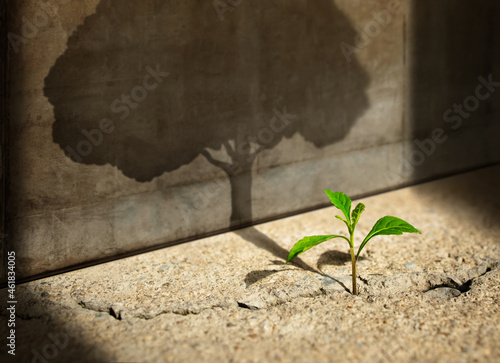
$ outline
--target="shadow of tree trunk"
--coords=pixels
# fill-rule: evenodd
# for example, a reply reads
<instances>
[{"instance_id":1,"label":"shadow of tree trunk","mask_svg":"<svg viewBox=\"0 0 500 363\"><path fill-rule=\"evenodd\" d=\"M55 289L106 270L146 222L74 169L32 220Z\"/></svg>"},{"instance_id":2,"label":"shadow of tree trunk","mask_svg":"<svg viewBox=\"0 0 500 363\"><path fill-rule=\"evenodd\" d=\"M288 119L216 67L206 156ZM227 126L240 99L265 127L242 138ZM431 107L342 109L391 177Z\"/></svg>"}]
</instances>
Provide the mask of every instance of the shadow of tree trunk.
<instances>
[{"instance_id":1,"label":"shadow of tree trunk","mask_svg":"<svg viewBox=\"0 0 500 363\"><path fill-rule=\"evenodd\" d=\"M278 243L254 227L247 228L234 231L234 233L241 237L245 240L253 244L257 247L266 250L285 262L288 256L289 252L278 244ZM303 269L320 275L330 279L336 282L344 288L347 292L351 292L341 281L310 266L299 258L295 257L290 263L295 265ZM246 275L245 282L247 287L272 274L283 271L284 270L263 270L259 271L252 271Z\"/></svg>"},{"instance_id":2,"label":"shadow of tree trunk","mask_svg":"<svg viewBox=\"0 0 500 363\"><path fill-rule=\"evenodd\" d=\"M289 252L289 251L280 246L277 242L258 230L254 227L247 228L234 231L236 234L257 247L265 250L271 253L275 256L281 259L286 262ZM305 270L317 273L321 273L319 271L304 262L300 258L296 257L290 263L295 265Z\"/></svg>"}]
</instances>

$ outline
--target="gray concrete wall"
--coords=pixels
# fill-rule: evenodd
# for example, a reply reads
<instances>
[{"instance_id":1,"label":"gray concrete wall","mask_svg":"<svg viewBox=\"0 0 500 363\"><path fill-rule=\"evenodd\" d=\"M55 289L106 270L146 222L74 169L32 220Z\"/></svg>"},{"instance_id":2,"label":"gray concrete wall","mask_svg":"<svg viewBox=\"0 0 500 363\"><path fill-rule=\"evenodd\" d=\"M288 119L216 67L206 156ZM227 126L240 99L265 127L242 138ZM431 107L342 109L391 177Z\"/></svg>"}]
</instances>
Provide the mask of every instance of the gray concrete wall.
<instances>
[{"instance_id":1,"label":"gray concrete wall","mask_svg":"<svg viewBox=\"0 0 500 363\"><path fill-rule=\"evenodd\" d=\"M476 115L477 125L462 128L415 167L411 161L419 150L414 138L424 140L443 124L442 115L455 96L466 97L480 75L497 72L496 28L491 19L495 14L493 2L463 1L464 7L449 8L451 2L387 1L318 0L276 1L271 4L247 0L237 2L185 1L49 0L8 1L9 36L9 152L6 249L16 250L19 276L27 277L173 243L325 205L324 188L344 191L353 197L500 160L494 135L498 135L498 100L492 96ZM487 141L487 146L464 159L453 157L458 150L466 150L472 137ZM456 61L448 44L460 44L464 35L474 47L468 55ZM465 31L468 21L478 25ZM450 154L454 163L442 161ZM454 33L458 24L465 29ZM450 11L461 15L449 18Z\"/></svg>"},{"instance_id":2,"label":"gray concrete wall","mask_svg":"<svg viewBox=\"0 0 500 363\"><path fill-rule=\"evenodd\" d=\"M425 0L413 2L410 28L408 74L409 83L407 112L410 125L409 131L414 138L406 151L405 158L405 166L401 170L403 175L412 175L417 179L433 177L448 173L498 162L500 154L500 89L500 27L496 19L500 13L500 6L497 1L491 0L476 2L464 0L454 1L435 1ZM439 136L440 142L433 145L430 141L433 133Z\"/></svg>"},{"instance_id":3,"label":"gray concrete wall","mask_svg":"<svg viewBox=\"0 0 500 363\"><path fill-rule=\"evenodd\" d=\"M1 265L0 277L1 281L5 281L4 261L6 260L6 232L5 228L6 216L6 202L5 198L6 192L6 182L7 156L6 152L8 148L8 139L6 133L8 126L8 103L7 96L8 82L7 59L6 55L9 47L7 40L8 29L6 22L6 7L4 2L0 1L0 76L0 160L0 192L1 196L0 201L0 253Z\"/></svg>"}]
</instances>

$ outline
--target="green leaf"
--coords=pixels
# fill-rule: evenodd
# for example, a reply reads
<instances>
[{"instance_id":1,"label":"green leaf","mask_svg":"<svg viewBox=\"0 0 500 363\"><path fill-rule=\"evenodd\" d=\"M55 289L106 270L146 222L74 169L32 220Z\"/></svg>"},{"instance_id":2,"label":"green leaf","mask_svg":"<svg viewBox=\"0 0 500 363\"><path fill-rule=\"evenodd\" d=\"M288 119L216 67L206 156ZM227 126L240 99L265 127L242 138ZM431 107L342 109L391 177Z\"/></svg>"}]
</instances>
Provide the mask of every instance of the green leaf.
<instances>
[{"instance_id":1,"label":"green leaf","mask_svg":"<svg viewBox=\"0 0 500 363\"><path fill-rule=\"evenodd\" d=\"M335 217L340 220L345 222L346 224L347 222L345 219L338 215L335 216Z\"/></svg>"},{"instance_id":2,"label":"green leaf","mask_svg":"<svg viewBox=\"0 0 500 363\"><path fill-rule=\"evenodd\" d=\"M332 203L336 207L341 210L346 218L348 225L350 225L351 218L350 214L351 208L351 199L345 194L341 192L335 192L335 193L329 190L325 189L325 192L328 196Z\"/></svg>"},{"instance_id":3,"label":"green leaf","mask_svg":"<svg viewBox=\"0 0 500 363\"><path fill-rule=\"evenodd\" d=\"M340 235L324 235L322 236L311 236L305 237L298 241L291 249L287 259L287 263L291 261L293 258L309 249L321 243L334 238L342 238L346 240L350 243L348 238Z\"/></svg>"},{"instance_id":4,"label":"green leaf","mask_svg":"<svg viewBox=\"0 0 500 363\"><path fill-rule=\"evenodd\" d=\"M350 225L345 219L338 215L335 216L335 217L340 220L344 222L350 231L351 226L350 228Z\"/></svg>"},{"instance_id":5,"label":"green leaf","mask_svg":"<svg viewBox=\"0 0 500 363\"><path fill-rule=\"evenodd\" d=\"M359 220L361 213L365 210L365 206L363 203L359 203L355 208L353 211L352 216L352 229L354 230Z\"/></svg>"},{"instance_id":6,"label":"green leaf","mask_svg":"<svg viewBox=\"0 0 500 363\"><path fill-rule=\"evenodd\" d=\"M376 236L381 235L401 235L404 233L421 233L420 231L407 222L399 218L390 216L386 216L379 219L375 224L372 229L365 238L359 248L356 258L357 261L360 253L370 239Z\"/></svg>"}]
</instances>

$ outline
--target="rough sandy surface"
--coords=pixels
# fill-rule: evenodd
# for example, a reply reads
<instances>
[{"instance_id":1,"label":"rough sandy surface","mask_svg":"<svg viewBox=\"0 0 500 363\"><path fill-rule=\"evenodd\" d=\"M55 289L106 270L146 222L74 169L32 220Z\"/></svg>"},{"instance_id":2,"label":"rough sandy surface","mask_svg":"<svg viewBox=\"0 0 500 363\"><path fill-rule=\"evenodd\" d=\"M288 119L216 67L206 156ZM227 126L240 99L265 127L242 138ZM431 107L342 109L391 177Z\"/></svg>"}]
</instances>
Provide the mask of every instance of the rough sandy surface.
<instances>
[{"instance_id":1,"label":"rough sandy surface","mask_svg":"<svg viewBox=\"0 0 500 363\"><path fill-rule=\"evenodd\" d=\"M247 362L275 361L454 362L500 362L500 198L498 191L500 170L498 166L360 200L367 208L361 219L357 232L358 243L379 217L389 214L404 218L424 233L376 237L367 246L358 265L359 296L351 296L350 258L346 242L342 240L324 243L304 253L295 264L284 265L284 259L295 241L306 235L345 233L342 223L334 218L337 209L332 207L213 237L17 286L16 362L147 362L224 361ZM7 314L3 307L0 335L7 337ZM2 358L7 356L2 342ZM7 300L3 289L2 304Z\"/></svg>"}]
</instances>

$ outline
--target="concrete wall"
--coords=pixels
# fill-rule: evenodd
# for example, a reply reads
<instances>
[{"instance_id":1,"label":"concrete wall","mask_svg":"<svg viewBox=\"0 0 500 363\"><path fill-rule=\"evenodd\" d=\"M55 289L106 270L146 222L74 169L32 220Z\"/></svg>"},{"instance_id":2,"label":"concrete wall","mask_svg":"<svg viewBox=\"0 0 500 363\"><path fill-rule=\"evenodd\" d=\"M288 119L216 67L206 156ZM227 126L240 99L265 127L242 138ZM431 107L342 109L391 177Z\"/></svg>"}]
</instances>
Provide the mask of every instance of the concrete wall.
<instances>
[{"instance_id":1,"label":"concrete wall","mask_svg":"<svg viewBox=\"0 0 500 363\"><path fill-rule=\"evenodd\" d=\"M4 2L0 2L0 89L0 119L1 123L0 128L0 192L1 196L0 201L0 258L2 262L0 264L1 268L0 275L1 281L5 281L4 261L6 261L7 256L5 255L6 251L6 202L5 198L6 184L7 155L6 151L8 148L8 139L6 133L8 126L8 103L7 96L8 82L7 59L6 55L9 47L7 40L8 31L6 21L6 11Z\"/></svg>"},{"instance_id":2,"label":"concrete wall","mask_svg":"<svg viewBox=\"0 0 500 363\"><path fill-rule=\"evenodd\" d=\"M413 15L410 20L408 68L408 119L411 126L409 131L414 137L405 155L405 165L401 170L403 175L412 175L417 179L433 177L448 173L498 162L500 155L500 93L498 89L500 85L500 27L495 19L500 13L500 5L497 1L491 0L476 2L466 0L450 1L438 1L425 0L414 2L411 10ZM441 143L432 144L424 140L431 140L433 133L440 136Z\"/></svg>"},{"instance_id":3,"label":"concrete wall","mask_svg":"<svg viewBox=\"0 0 500 363\"><path fill-rule=\"evenodd\" d=\"M492 19L498 7L492 2L462 1L464 6L451 8L452 1L427 1L279 0L270 4L247 0L237 2L189 1L45 0L7 1L9 38L9 100L8 144L7 237L4 250L16 250L19 277L34 276L185 240L325 205L324 187L356 196L377 192L419 180L498 161L498 101L494 92L475 114L474 124L449 132L452 123L443 121L443 111L475 90L478 77L498 73L497 28ZM445 128L448 139L418 159L422 141L434 134L443 137L436 129ZM452 44L461 44L464 36L474 48L459 60ZM456 152L468 149L472 137L482 149L457 159Z\"/></svg>"}]
</instances>

